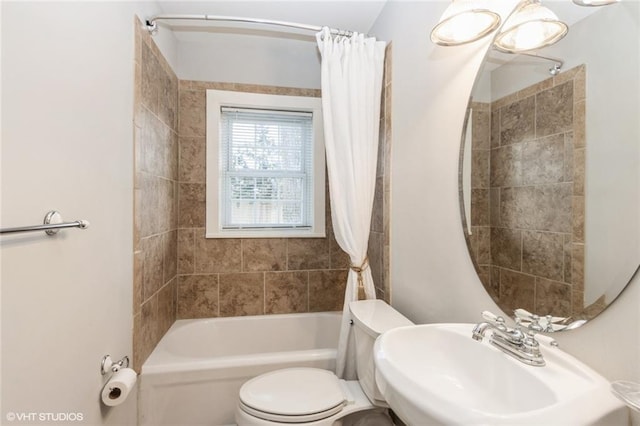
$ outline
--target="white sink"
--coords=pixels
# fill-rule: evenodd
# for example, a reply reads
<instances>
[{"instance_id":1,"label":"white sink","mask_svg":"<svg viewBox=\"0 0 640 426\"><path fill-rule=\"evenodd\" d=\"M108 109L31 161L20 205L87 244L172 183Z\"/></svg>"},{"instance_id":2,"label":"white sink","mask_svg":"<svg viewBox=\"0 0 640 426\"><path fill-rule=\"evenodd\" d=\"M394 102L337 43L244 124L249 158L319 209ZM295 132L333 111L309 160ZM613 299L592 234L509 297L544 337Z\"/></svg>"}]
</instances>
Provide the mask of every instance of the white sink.
<instances>
[{"instance_id":1,"label":"white sink","mask_svg":"<svg viewBox=\"0 0 640 426\"><path fill-rule=\"evenodd\" d=\"M375 347L376 378L382 393L391 407L405 423L412 426L438 424L518 425L523 424L550 425L626 425L628 421L628 409L611 394L609 382L580 362L558 348L550 346L550 338L537 335L546 363L544 367L529 366L507 355L489 343L489 333L482 343L471 339L473 324L430 324L393 329L378 338Z\"/></svg>"}]
</instances>

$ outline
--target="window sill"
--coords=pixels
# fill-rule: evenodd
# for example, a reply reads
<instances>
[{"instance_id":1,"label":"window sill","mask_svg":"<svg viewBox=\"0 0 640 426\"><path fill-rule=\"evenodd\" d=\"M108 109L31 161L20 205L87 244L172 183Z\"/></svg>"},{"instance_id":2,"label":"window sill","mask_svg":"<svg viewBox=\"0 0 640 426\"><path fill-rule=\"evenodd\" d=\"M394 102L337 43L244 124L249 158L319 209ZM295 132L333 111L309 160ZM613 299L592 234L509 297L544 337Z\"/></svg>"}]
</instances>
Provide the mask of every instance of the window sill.
<instances>
[{"instance_id":1,"label":"window sill","mask_svg":"<svg viewBox=\"0 0 640 426\"><path fill-rule=\"evenodd\" d=\"M227 230L229 231L207 232L206 231L205 238L326 238L326 232L323 231L319 232L295 230L265 230L261 231L257 230Z\"/></svg>"}]
</instances>

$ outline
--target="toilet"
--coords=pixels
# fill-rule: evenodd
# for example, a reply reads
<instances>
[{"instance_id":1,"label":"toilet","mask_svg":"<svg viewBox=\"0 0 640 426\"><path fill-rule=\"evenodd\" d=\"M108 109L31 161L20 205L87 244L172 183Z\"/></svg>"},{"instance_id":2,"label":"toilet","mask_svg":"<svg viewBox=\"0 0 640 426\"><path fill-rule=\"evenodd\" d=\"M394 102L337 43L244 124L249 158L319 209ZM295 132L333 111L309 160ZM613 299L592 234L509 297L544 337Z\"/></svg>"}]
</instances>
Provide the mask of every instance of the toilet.
<instances>
[{"instance_id":1,"label":"toilet","mask_svg":"<svg viewBox=\"0 0 640 426\"><path fill-rule=\"evenodd\" d=\"M391 329L414 324L383 301L374 299L350 302L349 307L353 321L356 352L356 367L358 379L351 381L341 380L331 371L315 368L291 368L278 370L266 373L249 380L241 387L235 416L238 426L259 426L300 424L310 426L339 426L349 416L349 423L355 425L368 425L393 424L388 421L384 423L379 419L386 418L384 411L388 407L376 384L373 348L376 338L381 334Z\"/></svg>"}]
</instances>

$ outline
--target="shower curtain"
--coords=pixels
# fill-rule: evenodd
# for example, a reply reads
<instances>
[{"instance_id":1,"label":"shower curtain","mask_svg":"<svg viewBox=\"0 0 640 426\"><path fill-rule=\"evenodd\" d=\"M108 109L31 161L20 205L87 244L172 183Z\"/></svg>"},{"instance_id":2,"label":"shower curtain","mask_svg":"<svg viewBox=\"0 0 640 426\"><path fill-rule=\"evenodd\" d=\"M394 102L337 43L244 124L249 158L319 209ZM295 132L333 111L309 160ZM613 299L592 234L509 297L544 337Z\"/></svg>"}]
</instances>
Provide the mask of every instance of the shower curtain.
<instances>
[{"instance_id":1,"label":"shower curtain","mask_svg":"<svg viewBox=\"0 0 640 426\"><path fill-rule=\"evenodd\" d=\"M375 289L367 257L367 251L375 186L379 132L381 94L385 47L385 42L355 34L349 37L332 36L326 27L315 36L321 55L321 84L325 142L333 228L338 245L350 256L351 264L346 287L337 358L336 374L343 379L355 379L354 350L353 339L350 335L350 324L349 301L358 300L358 287L363 287L367 299L375 299Z\"/></svg>"}]
</instances>

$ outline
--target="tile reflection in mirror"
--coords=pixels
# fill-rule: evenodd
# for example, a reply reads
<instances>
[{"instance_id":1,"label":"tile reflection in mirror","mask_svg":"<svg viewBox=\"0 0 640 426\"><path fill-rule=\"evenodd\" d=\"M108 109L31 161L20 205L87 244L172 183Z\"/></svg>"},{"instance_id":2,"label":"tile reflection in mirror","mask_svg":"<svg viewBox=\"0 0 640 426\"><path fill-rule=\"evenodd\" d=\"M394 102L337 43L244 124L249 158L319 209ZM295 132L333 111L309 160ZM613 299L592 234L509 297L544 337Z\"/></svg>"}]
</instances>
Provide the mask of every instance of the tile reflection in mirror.
<instances>
[{"instance_id":1,"label":"tile reflection in mirror","mask_svg":"<svg viewBox=\"0 0 640 426\"><path fill-rule=\"evenodd\" d=\"M480 278L492 297L508 311L519 308L556 316L568 316L582 311L583 304L584 248L584 195L581 189L584 185L584 145L576 147L573 142L573 132L585 133L579 127L585 120L574 120L574 105L584 100L586 65L582 65L491 102L472 102L471 197L472 256L481 273Z\"/></svg>"}]
</instances>

